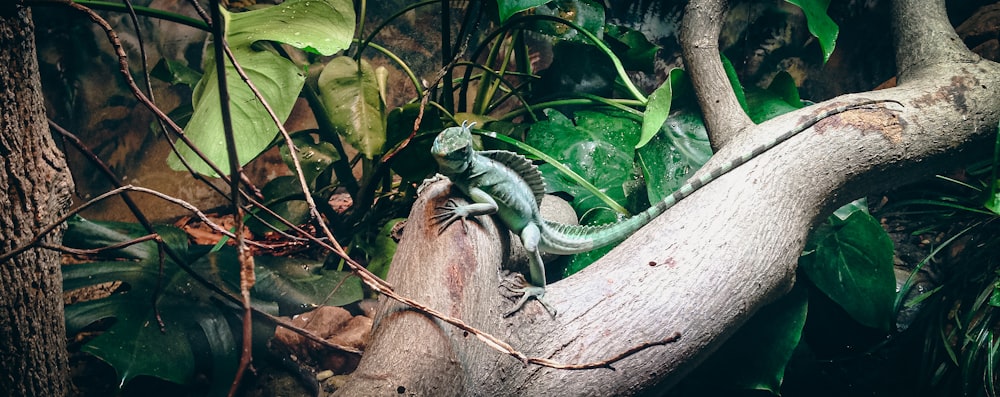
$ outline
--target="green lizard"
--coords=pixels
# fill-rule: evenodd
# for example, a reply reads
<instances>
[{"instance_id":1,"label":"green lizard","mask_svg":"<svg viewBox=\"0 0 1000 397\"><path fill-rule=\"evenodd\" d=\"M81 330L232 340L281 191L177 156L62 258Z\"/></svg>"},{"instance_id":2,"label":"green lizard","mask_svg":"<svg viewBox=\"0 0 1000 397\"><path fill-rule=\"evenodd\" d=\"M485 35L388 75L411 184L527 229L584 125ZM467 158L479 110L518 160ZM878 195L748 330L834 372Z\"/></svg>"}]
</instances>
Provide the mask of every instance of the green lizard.
<instances>
[{"instance_id":1,"label":"green lizard","mask_svg":"<svg viewBox=\"0 0 1000 397\"><path fill-rule=\"evenodd\" d=\"M541 299L545 292L546 278L540 253L569 254L584 252L622 241L674 205L707 184L828 117L854 109L881 102L898 102L891 100L869 100L835 107L819 113L767 143L761 145L751 151L689 181L664 199L646 210L620 222L593 226L585 226L557 223L543 219L539 211L545 188L544 181L535 164L519 154L503 150L474 151L470 129L475 123L445 129L435 139L431 151L439 166L439 172L450 179L453 184L471 200L472 204L460 205L450 198L433 218L441 224L439 233L456 221L471 217L496 214L509 229L520 237L529 258L530 287L511 289L522 296L506 317L521 309L528 299L534 297L554 316L556 311Z\"/></svg>"}]
</instances>

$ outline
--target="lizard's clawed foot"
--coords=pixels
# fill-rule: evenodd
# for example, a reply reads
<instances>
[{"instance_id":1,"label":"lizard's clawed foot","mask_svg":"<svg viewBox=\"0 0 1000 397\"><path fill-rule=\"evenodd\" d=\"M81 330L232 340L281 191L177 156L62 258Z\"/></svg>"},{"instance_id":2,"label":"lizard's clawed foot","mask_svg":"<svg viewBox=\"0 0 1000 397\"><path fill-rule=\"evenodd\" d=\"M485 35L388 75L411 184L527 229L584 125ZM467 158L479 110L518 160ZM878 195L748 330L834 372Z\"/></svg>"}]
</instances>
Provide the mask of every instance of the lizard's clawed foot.
<instances>
[{"instance_id":1,"label":"lizard's clawed foot","mask_svg":"<svg viewBox=\"0 0 1000 397\"><path fill-rule=\"evenodd\" d=\"M432 216L433 221L440 224L438 232L439 234L443 233L446 228L456 221L461 221L464 232L468 232L466 222L469 218L470 214L468 210L463 205L459 205L454 199L448 199L444 205L434 208L440 212ZM471 218L475 221L475 217Z\"/></svg>"},{"instance_id":2,"label":"lizard's clawed foot","mask_svg":"<svg viewBox=\"0 0 1000 397\"><path fill-rule=\"evenodd\" d=\"M531 285L516 287L516 283L511 281L504 281L503 287L515 294L513 296L520 296L513 309L507 312L503 317L509 317L522 309L529 299L533 298L538 301L553 318L557 315L555 308L548 304L543 298L545 294L545 288ZM519 280L521 285L527 284L521 274L515 275L520 277L516 279Z\"/></svg>"}]
</instances>

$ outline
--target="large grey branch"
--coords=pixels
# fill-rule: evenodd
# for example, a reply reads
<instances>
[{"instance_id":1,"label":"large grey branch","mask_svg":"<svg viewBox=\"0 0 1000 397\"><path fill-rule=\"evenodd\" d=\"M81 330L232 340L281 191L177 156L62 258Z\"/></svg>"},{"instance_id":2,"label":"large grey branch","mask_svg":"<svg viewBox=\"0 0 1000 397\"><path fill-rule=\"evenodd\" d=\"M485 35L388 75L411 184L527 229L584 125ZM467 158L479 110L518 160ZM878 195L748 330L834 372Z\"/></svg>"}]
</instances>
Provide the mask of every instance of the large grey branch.
<instances>
[{"instance_id":1,"label":"large grey branch","mask_svg":"<svg viewBox=\"0 0 1000 397\"><path fill-rule=\"evenodd\" d=\"M867 99L892 99L903 103L874 110L856 110L830 118L712 183L672 208L587 269L548 287L546 297L560 312L553 320L534 302L508 320L500 316L511 304L500 299L497 267L508 257L509 233L499 231L488 218L470 226L467 234L455 225L439 235L429 220L434 207L446 200L447 184L433 184L416 203L388 279L400 292L429 303L505 340L525 354L571 363L601 360L643 342L661 339L678 330L682 335L680 342L646 350L618 363L615 370L566 371L530 366L489 349L481 342L421 314L384 303L373 341L345 395L394 395L398 392L433 395L632 395L675 383L764 305L785 293L794 282L796 263L810 228L833 208L859 196L876 193L956 166L955 157L990 146L1000 115L1000 66L969 54L957 39L938 31L947 21L941 1L899 0L893 12L907 24L894 32L917 44L899 46L913 54L900 54L901 84L898 88L838 97L818 107ZM705 168L738 156L805 120L815 108L809 107L777 118L734 136ZM946 42L939 49L913 48L932 39Z\"/></svg>"}]
</instances>

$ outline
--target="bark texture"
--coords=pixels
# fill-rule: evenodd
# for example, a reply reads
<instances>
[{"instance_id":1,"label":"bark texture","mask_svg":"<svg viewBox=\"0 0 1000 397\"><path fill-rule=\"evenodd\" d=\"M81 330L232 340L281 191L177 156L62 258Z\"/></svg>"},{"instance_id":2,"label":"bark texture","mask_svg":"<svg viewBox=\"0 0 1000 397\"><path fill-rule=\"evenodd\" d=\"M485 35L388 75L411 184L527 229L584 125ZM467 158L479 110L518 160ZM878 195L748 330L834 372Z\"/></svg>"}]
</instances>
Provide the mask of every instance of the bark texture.
<instances>
[{"instance_id":1,"label":"bark texture","mask_svg":"<svg viewBox=\"0 0 1000 397\"><path fill-rule=\"evenodd\" d=\"M955 160L967 152L990 149L1000 115L1000 67L967 51L948 26L942 1L899 0L895 8L895 35L907 41L898 54L900 87L843 96L768 121L731 137L703 170L738 156L809 119L811 115L831 106L871 99L891 99L902 103L850 111L827 119L709 185L660 216L590 267L547 288L546 298L560 313L551 319L535 301L509 319L500 316L511 304L499 300L497 268L508 257L509 233L499 231L488 218L469 225L468 233L454 225L439 235L429 218L449 194L445 181L428 188L413 209L388 279L401 293L462 318L475 327L493 333L527 355L571 363L589 362L608 358L642 342L661 340L676 331L682 334L679 342L647 349L615 364L615 370L566 371L527 365L504 354L485 349L480 342L419 313L385 302L371 343L354 378L341 395L555 395L592 396L657 394L675 383L729 337L759 309L788 291L794 282L796 263L811 227L833 209L851 200L959 166ZM726 86L715 92L698 92L698 96L726 95Z\"/></svg>"},{"instance_id":2,"label":"bark texture","mask_svg":"<svg viewBox=\"0 0 1000 397\"><path fill-rule=\"evenodd\" d=\"M0 139L0 225L2 250L6 252L29 242L42 228L51 224L68 209L72 183L62 154L55 145L47 127L38 72L30 12L26 6L12 3L0 5ZM67 359L59 253L48 250L31 249L0 264L0 342L0 389L9 395L32 396L59 396L68 394ZM61 229L44 237L43 242L58 243L61 239Z\"/></svg>"}]
</instances>

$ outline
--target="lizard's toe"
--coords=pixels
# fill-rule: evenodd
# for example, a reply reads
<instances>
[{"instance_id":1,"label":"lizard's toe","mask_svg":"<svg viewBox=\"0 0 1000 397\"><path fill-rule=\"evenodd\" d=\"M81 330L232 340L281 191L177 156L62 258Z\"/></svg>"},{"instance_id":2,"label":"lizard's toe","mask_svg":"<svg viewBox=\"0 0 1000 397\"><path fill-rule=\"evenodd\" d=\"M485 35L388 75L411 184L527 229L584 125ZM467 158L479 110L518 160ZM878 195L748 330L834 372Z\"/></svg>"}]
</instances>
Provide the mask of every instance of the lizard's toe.
<instances>
[{"instance_id":1,"label":"lizard's toe","mask_svg":"<svg viewBox=\"0 0 1000 397\"><path fill-rule=\"evenodd\" d=\"M545 293L545 287L529 286L518 288L513 288L505 286L511 291L521 295L520 299L515 304L514 308L506 313L504 317L508 317L521 310L528 300L532 298L536 299L553 318L556 314L556 310L550 305L543 300Z\"/></svg>"}]
</instances>

